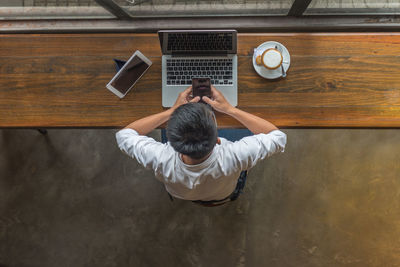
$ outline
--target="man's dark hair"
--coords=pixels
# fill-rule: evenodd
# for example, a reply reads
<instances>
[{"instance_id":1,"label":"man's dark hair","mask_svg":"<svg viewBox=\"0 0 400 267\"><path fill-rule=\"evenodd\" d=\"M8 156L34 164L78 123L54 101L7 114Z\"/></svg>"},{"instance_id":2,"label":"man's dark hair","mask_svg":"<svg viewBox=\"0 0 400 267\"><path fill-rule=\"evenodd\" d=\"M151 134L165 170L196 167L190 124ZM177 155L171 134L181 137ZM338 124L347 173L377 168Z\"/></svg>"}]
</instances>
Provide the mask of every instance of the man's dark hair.
<instances>
[{"instance_id":1,"label":"man's dark hair","mask_svg":"<svg viewBox=\"0 0 400 267\"><path fill-rule=\"evenodd\" d=\"M178 107L171 116L168 123L166 132L168 140L173 148L178 152L188 156L194 159L201 159L211 152L217 141L217 128L213 111L208 105L201 103L188 103Z\"/></svg>"}]
</instances>

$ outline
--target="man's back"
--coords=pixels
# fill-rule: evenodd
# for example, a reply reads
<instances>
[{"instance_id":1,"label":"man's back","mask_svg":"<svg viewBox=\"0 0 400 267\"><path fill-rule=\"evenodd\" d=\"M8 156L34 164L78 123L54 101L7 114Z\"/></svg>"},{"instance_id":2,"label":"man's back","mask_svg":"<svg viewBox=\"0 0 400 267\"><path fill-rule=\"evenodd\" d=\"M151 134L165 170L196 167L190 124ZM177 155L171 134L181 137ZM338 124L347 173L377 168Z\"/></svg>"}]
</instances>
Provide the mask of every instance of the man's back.
<instances>
[{"instance_id":1,"label":"man's back","mask_svg":"<svg viewBox=\"0 0 400 267\"><path fill-rule=\"evenodd\" d=\"M278 152L283 152L286 142L286 135L278 129L267 134L260 134L243 138L236 142L232 142L220 137L221 142L215 146L209 157L199 164L193 165L185 164L182 159L180 153L176 152L170 143L164 144L160 143L149 137L140 135L135 131L131 129L124 129L117 133L117 141L120 149L132 157L137 159L144 167L153 169L155 173L156 178L165 184L166 190L175 197L190 200L203 200L203 201L223 199L231 194L235 188L240 172L251 168L258 162Z\"/></svg>"}]
</instances>

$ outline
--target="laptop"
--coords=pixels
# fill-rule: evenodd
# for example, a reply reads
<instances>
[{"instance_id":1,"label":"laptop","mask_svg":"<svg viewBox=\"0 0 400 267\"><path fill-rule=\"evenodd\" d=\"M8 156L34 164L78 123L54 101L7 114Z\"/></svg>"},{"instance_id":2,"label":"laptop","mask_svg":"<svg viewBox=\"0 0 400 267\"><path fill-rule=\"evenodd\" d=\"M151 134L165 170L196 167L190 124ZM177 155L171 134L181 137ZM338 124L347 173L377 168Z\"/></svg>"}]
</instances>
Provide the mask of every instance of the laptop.
<instances>
[{"instance_id":1,"label":"laptop","mask_svg":"<svg viewBox=\"0 0 400 267\"><path fill-rule=\"evenodd\" d=\"M172 107L181 91L192 85L192 78L202 78L209 77L212 85L222 93L230 104L237 107L237 30L163 30L158 32L162 53L162 107Z\"/></svg>"}]
</instances>

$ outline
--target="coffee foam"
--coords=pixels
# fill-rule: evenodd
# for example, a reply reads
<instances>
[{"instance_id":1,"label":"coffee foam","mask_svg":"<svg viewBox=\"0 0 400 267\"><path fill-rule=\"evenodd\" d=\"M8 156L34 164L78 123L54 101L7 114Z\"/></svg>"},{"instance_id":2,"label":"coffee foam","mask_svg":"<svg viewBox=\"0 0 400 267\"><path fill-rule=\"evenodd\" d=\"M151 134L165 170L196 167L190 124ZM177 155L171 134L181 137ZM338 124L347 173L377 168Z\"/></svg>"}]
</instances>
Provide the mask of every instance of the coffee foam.
<instances>
[{"instance_id":1,"label":"coffee foam","mask_svg":"<svg viewBox=\"0 0 400 267\"><path fill-rule=\"evenodd\" d=\"M281 65L282 58L281 53L274 49L270 49L264 53L263 60L264 64L269 68L273 69L279 67L280 63Z\"/></svg>"}]
</instances>

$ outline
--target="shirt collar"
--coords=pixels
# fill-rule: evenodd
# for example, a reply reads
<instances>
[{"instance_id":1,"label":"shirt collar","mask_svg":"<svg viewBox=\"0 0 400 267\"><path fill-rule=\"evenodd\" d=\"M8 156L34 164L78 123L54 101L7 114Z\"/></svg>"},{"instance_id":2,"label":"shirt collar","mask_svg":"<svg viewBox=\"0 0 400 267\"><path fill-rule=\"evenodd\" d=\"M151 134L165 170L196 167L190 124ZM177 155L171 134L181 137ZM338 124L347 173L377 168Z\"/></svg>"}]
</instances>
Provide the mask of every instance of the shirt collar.
<instances>
[{"instance_id":1,"label":"shirt collar","mask_svg":"<svg viewBox=\"0 0 400 267\"><path fill-rule=\"evenodd\" d=\"M216 155L215 150L216 146L215 145L211 153L207 159L200 163L199 164L191 165L184 163L179 153L177 151L178 156L178 160L181 164L187 168L192 170L203 169L203 168L208 166L209 164L215 160Z\"/></svg>"}]
</instances>

